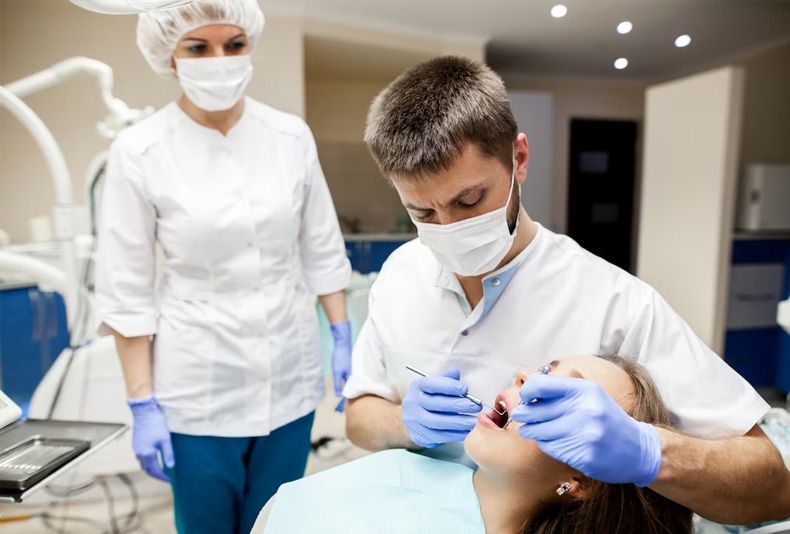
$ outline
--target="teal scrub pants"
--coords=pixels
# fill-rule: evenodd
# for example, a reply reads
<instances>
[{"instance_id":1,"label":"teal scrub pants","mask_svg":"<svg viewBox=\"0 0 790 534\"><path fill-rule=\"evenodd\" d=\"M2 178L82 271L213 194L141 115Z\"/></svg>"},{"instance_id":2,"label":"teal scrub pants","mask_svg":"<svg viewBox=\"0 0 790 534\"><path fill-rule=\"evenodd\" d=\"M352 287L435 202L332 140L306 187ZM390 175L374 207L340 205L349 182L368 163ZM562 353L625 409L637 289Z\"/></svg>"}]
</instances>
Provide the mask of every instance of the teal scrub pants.
<instances>
[{"instance_id":1,"label":"teal scrub pants","mask_svg":"<svg viewBox=\"0 0 790 534\"><path fill-rule=\"evenodd\" d=\"M179 534L248 534L263 506L276 492L281 484L301 478L304 474L310 446L310 434L314 417L314 412L271 432L268 436L235 438L190 435L171 433L176 466L169 472L173 491L176 526Z\"/></svg>"}]
</instances>

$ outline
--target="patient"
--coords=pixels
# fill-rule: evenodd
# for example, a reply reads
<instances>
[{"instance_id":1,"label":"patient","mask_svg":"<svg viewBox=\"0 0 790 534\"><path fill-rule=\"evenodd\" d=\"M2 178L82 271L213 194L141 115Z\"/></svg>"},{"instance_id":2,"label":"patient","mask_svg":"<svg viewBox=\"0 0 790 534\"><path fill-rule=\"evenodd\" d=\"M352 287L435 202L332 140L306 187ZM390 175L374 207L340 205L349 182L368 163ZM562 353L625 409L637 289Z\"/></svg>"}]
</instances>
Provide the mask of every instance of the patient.
<instances>
[{"instance_id":1,"label":"patient","mask_svg":"<svg viewBox=\"0 0 790 534\"><path fill-rule=\"evenodd\" d=\"M479 466L476 471L462 465L426 457L403 450L384 451L282 486L260 517L253 531L274 534L301 532L348 533L393 532L546 534L583 533L692 533L691 512L645 487L606 484L586 478L578 472L542 453L536 443L520 438L515 421L502 429L507 419L492 412L478 416L478 423L465 441L466 453ZM566 357L549 365L549 373L595 381L636 420L669 426L669 417L653 382L641 366L622 357ZM497 397L511 412L520 400L518 392L529 374L521 373L512 386Z\"/></svg>"}]
</instances>

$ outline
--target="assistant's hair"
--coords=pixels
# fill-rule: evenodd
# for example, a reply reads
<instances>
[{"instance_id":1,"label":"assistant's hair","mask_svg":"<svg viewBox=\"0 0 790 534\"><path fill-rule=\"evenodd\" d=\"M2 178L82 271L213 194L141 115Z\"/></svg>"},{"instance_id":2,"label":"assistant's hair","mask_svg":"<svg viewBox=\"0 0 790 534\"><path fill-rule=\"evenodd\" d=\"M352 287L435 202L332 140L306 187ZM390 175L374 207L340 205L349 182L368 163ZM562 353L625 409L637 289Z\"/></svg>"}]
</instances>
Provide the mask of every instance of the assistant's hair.
<instances>
[{"instance_id":1,"label":"assistant's hair","mask_svg":"<svg viewBox=\"0 0 790 534\"><path fill-rule=\"evenodd\" d=\"M503 82L500 77L484 64L461 57L445 56L420 64L403 73L375 98L368 113L365 140L374 159L384 175L391 178L414 180L449 169L467 143L473 143L486 155L496 158L508 169L512 167L513 146L517 133L517 127Z\"/></svg>"},{"instance_id":2,"label":"assistant's hair","mask_svg":"<svg viewBox=\"0 0 790 534\"><path fill-rule=\"evenodd\" d=\"M611 533L666 534L692 534L692 511L672 501L647 488L640 488L632 484L607 484L585 478L583 482L588 497L584 499L570 499L554 504L547 505L532 521L523 528L522 534L578 534ZM634 389L630 414L637 420L664 426L670 426L669 414L652 379L644 368L635 361L621 357L608 355L600 357L620 366L630 378Z\"/></svg>"}]
</instances>

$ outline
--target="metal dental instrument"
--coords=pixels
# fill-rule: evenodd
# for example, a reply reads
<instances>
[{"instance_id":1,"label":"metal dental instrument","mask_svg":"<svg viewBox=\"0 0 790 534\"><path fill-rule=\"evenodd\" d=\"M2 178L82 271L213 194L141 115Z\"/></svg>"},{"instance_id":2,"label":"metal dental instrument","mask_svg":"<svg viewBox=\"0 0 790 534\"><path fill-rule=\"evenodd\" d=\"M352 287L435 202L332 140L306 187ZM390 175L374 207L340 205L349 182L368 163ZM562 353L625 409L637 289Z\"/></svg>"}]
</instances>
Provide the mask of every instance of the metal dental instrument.
<instances>
[{"instance_id":1,"label":"metal dental instrument","mask_svg":"<svg viewBox=\"0 0 790 534\"><path fill-rule=\"evenodd\" d=\"M500 412L501 408L496 408L487 404L483 403L480 399L470 394L463 395L463 397L482 407L493 410L500 415L506 415L507 411L501 411ZM427 374L409 365L404 365L407 369L423 377L427 377Z\"/></svg>"},{"instance_id":2,"label":"metal dental instrument","mask_svg":"<svg viewBox=\"0 0 790 534\"><path fill-rule=\"evenodd\" d=\"M549 373L550 371L550 367L549 365L545 365L539 369L539 373L540 372L545 375ZM507 428L512 421L512 416L510 416L505 424L502 428L507 430ZM532 399L531 403L537 402L537 399ZM523 404L523 401L518 404Z\"/></svg>"}]
</instances>

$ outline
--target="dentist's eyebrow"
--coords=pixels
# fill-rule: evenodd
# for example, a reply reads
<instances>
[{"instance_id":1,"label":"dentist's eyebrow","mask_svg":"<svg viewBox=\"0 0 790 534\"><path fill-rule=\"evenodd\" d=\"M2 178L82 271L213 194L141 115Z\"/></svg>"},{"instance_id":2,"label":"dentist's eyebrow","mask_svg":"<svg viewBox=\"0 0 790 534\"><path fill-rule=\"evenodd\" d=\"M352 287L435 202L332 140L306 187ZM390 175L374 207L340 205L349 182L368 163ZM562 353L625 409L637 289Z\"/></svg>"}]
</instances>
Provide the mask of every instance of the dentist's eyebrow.
<instances>
[{"instance_id":1,"label":"dentist's eyebrow","mask_svg":"<svg viewBox=\"0 0 790 534\"><path fill-rule=\"evenodd\" d=\"M477 184L465 188L457 194L448 202L441 207L445 208L449 207L459 202L464 197L472 193L485 189L485 184ZM413 204L407 202L403 205L408 209L418 211L432 211L432 208L425 208L413 205Z\"/></svg>"}]
</instances>

